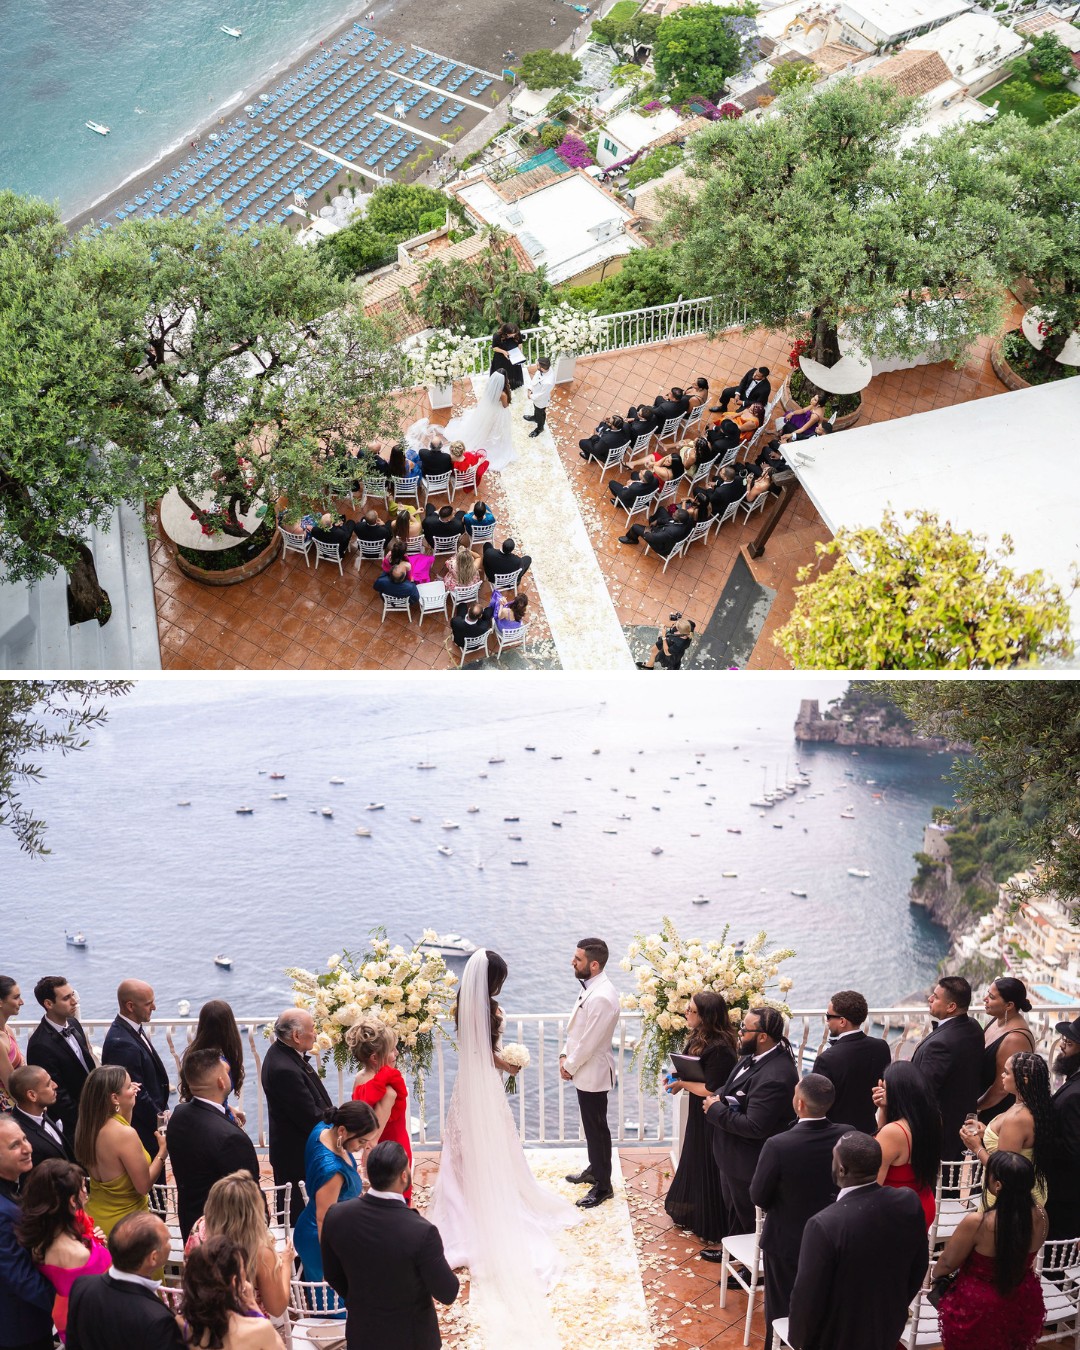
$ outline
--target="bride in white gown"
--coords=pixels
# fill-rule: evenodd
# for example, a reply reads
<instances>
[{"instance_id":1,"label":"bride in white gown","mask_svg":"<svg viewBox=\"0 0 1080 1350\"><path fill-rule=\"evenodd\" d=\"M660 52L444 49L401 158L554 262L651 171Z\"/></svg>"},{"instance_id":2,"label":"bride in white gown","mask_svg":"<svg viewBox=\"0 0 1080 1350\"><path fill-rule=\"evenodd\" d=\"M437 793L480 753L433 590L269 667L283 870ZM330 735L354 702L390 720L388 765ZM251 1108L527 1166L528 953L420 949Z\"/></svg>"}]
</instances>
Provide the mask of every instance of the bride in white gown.
<instances>
[{"instance_id":1,"label":"bride in white gown","mask_svg":"<svg viewBox=\"0 0 1080 1350\"><path fill-rule=\"evenodd\" d=\"M426 1217L439 1228L449 1265L469 1267L471 1317L489 1350L513 1345L516 1350L559 1350L558 1332L543 1297L559 1278L559 1260L552 1234L579 1221L580 1217L567 1201L540 1186L529 1169L499 1071L510 1070L497 1056L501 1043L502 1014L495 1001L508 972L500 955L480 949L468 959L459 990L457 1017L459 1069L447 1117L439 1172Z\"/></svg>"},{"instance_id":2,"label":"bride in white gown","mask_svg":"<svg viewBox=\"0 0 1080 1350\"><path fill-rule=\"evenodd\" d=\"M461 416L453 419L447 424L444 434L448 442L460 440L468 451L484 451L492 469L501 470L516 458L512 442L510 392L505 375L501 372L493 372L488 376L486 385L478 402Z\"/></svg>"}]
</instances>

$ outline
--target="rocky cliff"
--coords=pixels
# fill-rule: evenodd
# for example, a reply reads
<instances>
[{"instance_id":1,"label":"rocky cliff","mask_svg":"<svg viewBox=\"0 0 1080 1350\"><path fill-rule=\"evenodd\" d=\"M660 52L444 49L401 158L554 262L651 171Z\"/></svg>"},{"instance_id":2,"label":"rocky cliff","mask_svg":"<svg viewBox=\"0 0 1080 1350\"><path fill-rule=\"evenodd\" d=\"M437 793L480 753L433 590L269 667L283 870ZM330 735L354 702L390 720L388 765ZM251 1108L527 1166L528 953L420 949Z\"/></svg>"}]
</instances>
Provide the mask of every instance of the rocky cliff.
<instances>
[{"instance_id":1,"label":"rocky cliff","mask_svg":"<svg viewBox=\"0 0 1080 1350\"><path fill-rule=\"evenodd\" d=\"M979 915L972 905L972 895L996 894L996 884L990 864L984 863L962 884L954 874L948 840L950 831L948 826L929 824L924 831L923 850L915 856L920 865L909 892L910 903L924 909L929 919L947 930L953 943L948 955L941 964L942 971L965 976L975 985L983 983L999 971L987 969L979 957L959 957L956 945L961 936L975 928Z\"/></svg>"},{"instance_id":2,"label":"rocky cliff","mask_svg":"<svg viewBox=\"0 0 1080 1350\"><path fill-rule=\"evenodd\" d=\"M914 748L930 751L963 750L962 745L939 738L926 738L916 734L911 725L896 709L889 710L885 705L848 710L843 701L822 715L817 699L803 699L794 729L797 742L833 743L843 746L909 749Z\"/></svg>"}]
</instances>

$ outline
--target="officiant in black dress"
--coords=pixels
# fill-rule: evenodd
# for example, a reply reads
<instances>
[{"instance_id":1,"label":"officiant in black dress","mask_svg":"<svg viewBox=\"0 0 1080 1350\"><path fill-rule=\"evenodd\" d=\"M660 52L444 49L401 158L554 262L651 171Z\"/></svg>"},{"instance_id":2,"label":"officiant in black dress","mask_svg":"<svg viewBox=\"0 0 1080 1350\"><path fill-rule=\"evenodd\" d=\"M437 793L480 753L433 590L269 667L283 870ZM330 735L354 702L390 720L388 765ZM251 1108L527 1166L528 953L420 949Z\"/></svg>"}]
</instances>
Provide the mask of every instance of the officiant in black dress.
<instances>
[{"instance_id":1,"label":"officiant in black dress","mask_svg":"<svg viewBox=\"0 0 1080 1350\"><path fill-rule=\"evenodd\" d=\"M509 352L515 348L519 348L522 340L519 327L512 323L503 323L492 336L492 354L489 373L500 372L505 374L509 383L509 391L512 400L516 391L524 385L525 362L516 363L510 359Z\"/></svg>"},{"instance_id":2,"label":"officiant in black dress","mask_svg":"<svg viewBox=\"0 0 1080 1350\"><path fill-rule=\"evenodd\" d=\"M717 1094L730 1075L737 1061L737 1038L729 1019L727 1004L722 996L710 991L703 991L692 997L685 1013L690 1036L682 1053L698 1057L704 1081L694 1082L677 1079L668 1085L671 1092L686 1091L691 1097L678 1167L665 1199L665 1209L676 1225L693 1232L707 1243L718 1244L727 1233L726 1212L721 1193L720 1178L704 1113L699 1104L707 1094Z\"/></svg>"}]
</instances>

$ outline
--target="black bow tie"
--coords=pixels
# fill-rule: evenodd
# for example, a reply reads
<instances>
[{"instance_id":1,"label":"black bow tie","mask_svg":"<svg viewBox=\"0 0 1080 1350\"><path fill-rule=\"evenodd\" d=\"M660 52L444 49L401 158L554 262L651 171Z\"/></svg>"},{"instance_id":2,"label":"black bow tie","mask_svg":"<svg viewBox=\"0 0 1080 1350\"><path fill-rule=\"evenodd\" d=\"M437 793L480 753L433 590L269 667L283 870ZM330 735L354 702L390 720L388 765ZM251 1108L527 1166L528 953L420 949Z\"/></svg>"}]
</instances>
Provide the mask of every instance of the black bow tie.
<instances>
[{"instance_id":1,"label":"black bow tie","mask_svg":"<svg viewBox=\"0 0 1080 1350\"><path fill-rule=\"evenodd\" d=\"M76 1034L75 1029L68 1026L60 1028L60 1034L66 1038L73 1038Z\"/></svg>"},{"instance_id":2,"label":"black bow tie","mask_svg":"<svg viewBox=\"0 0 1080 1350\"><path fill-rule=\"evenodd\" d=\"M931 1027L934 1032L939 1028L940 1024L937 1020L931 1019Z\"/></svg>"},{"instance_id":3,"label":"black bow tie","mask_svg":"<svg viewBox=\"0 0 1080 1350\"><path fill-rule=\"evenodd\" d=\"M835 1045L839 1042L840 1036L838 1035L830 1035L828 1038L828 1043L830 1046Z\"/></svg>"}]
</instances>

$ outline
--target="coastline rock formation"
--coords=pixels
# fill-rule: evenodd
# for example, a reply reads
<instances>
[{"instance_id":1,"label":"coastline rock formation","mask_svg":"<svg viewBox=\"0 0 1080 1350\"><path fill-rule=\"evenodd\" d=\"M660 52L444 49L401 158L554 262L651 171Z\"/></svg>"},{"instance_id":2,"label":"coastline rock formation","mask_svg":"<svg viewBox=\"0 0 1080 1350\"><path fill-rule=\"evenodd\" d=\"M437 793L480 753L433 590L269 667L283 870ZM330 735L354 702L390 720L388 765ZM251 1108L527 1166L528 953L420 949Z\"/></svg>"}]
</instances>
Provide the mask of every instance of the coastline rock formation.
<instances>
[{"instance_id":1,"label":"coastline rock formation","mask_svg":"<svg viewBox=\"0 0 1080 1350\"><path fill-rule=\"evenodd\" d=\"M842 746L908 749L921 749L927 752L966 750L966 745L941 738L928 738L917 734L908 719L896 708L885 700L859 707L849 707L847 696L822 715L817 699L802 699L793 732L798 743L834 743Z\"/></svg>"}]
</instances>

